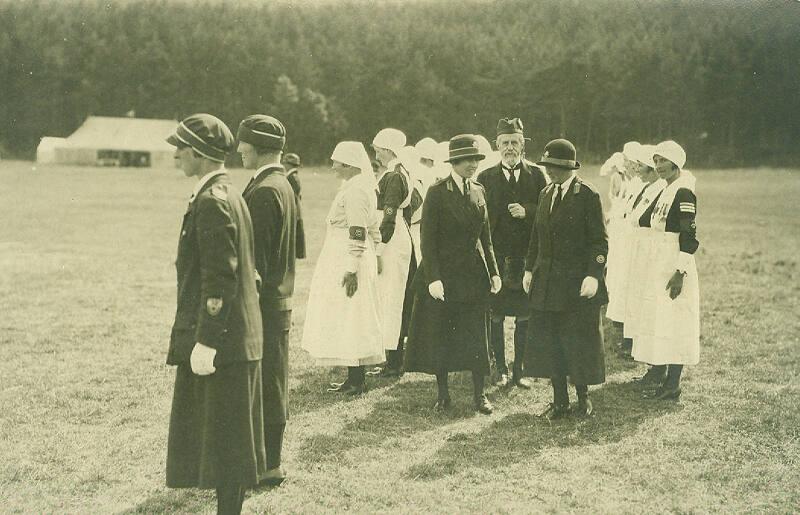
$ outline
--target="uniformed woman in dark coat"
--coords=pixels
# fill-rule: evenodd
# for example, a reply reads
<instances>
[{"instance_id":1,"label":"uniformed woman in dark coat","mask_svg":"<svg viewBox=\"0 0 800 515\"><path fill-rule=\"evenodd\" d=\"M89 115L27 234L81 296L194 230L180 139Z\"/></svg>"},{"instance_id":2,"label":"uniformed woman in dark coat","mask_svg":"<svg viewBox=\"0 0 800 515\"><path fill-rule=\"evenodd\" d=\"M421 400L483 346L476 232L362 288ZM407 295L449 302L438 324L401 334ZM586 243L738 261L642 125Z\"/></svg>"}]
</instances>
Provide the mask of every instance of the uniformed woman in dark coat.
<instances>
[{"instance_id":1,"label":"uniformed woman in dark coat","mask_svg":"<svg viewBox=\"0 0 800 515\"><path fill-rule=\"evenodd\" d=\"M216 488L219 514L240 514L245 489L256 484L265 471L261 385L262 326L256 282L252 223L244 199L233 186L223 167L225 156L233 148L233 136L223 122L211 115L200 114L184 119L167 141L176 147L175 156L185 174L198 179L183 222L176 263L178 278L178 305L170 341L168 364L177 366L170 422L166 469L166 484L172 488Z\"/></svg>"},{"instance_id":2,"label":"uniformed woman in dark coat","mask_svg":"<svg viewBox=\"0 0 800 515\"><path fill-rule=\"evenodd\" d=\"M452 166L452 173L429 188L424 202L421 231L422 263L414 279L415 297L405 361L406 371L436 374L438 387L437 410L446 410L451 404L448 386L448 372L467 370L472 372L475 409L489 415L493 409L484 392L484 377L490 372L487 333L487 313L490 293L498 293L501 285L489 230L488 213L483 187L471 178L484 156L478 149L478 140L472 135L459 135L449 141L449 161Z\"/></svg>"},{"instance_id":3,"label":"uniformed woman in dark coat","mask_svg":"<svg viewBox=\"0 0 800 515\"><path fill-rule=\"evenodd\" d=\"M530 292L531 310L528 346L525 353L525 375L551 379L554 395L552 403L544 415L551 419L560 418L570 413L567 379L575 384L578 400L577 415L589 416L593 409L588 397L588 386L605 382L603 343L600 320L600 308L608 299L603 277L608 247L600 196L574 172L581 166L576 159L575 147L568 140L558 139L548 143L538 164L545 166L552 183L541 193L531 236L523 285L526 292Z\"/></svg>"},{"instance_id":4,"label":"uniformed woman in dark coat","mask_svg":"<svg viewBox=\"0 0 800 515\"><path fill-rule=\"evenodd\" d=\"M286 170L287 178L295 194L295 202L297 209L296 238L296 259L306 259L306 245L301 203L302 197L302 189L299 177L299 172L301 165L300 155L294 153L286 153L283 158L283 163Z\"/></svg>"}]
</instances>

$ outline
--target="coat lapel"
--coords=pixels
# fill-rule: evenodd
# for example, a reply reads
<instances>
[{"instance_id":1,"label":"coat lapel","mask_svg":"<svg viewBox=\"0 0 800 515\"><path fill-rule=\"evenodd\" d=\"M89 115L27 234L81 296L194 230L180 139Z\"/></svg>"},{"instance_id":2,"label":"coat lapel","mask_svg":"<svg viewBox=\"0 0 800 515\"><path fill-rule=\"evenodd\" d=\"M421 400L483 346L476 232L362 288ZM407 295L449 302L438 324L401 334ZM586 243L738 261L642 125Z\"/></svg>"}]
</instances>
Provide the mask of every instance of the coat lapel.
<instances>
[{"instance_id":1,"label":"coat lapel","mask_svg":"<svg viewBox=\"0 0 800 515\"><path fill-rule=\"evenodd\" d=\"M456 220L468 228L474 216L472 205L475 193L471 189L469 199L466 199L451 175L446 184L448 192L446 196L448 207Z\"/></svg>"}]
</instances>

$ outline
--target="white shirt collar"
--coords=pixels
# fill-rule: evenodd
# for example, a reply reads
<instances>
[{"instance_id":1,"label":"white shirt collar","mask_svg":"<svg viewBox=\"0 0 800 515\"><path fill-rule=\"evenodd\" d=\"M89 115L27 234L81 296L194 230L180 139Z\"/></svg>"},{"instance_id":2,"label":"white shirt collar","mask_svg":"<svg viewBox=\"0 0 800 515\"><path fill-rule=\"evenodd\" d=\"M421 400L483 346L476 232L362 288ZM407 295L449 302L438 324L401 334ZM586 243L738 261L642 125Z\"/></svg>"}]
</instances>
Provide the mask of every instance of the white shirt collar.
<instances>
[{"instance_id":1,"label":"white shirt collar","mask_svg":"<svg viewBox=\"0 0 800 515\"><path fill-rule=\"evenodd\" d=\"M463 190L464 178L456 173L453 169L451 172L451 176L456 184L459 190L463 195Z\"/></svg>"},{"instance_id":2,"label":"white shirt collar","mask_svg":"<svg viewBox=\"0 0 800 515\"><path fill-rule=\"evenodd\" d=\"M574 173L558 187L560 187L560 193L563 200L564 197L566 192L569 188L575 177Z\"/></svg>"},{"instance_id":3,"label":"white shirt collar","mask_svg":"<svg viewBox=\"0 0 800 515\"><path fill-rule=\"evenodd\" d=\"M278 168L283 169L283 166L279 163L271 163L266 165L265 165L257 169L253 176L253 180L257 179L260 174L268 169L273 168Z\"/></svg>"},{"instance_id":4,"label":"white shirt collar","mask_svg":"<svg viewBox=\"0 0 800 515\"><path fill-rule=\"evenodd\" d=\"M226 173L224 166L214 171L210 172L206 174L197 181L195 185L191 196L189 201L193 201L197 195L207 182L208 183L212 178Z\"/></svg>"}]
</instances>

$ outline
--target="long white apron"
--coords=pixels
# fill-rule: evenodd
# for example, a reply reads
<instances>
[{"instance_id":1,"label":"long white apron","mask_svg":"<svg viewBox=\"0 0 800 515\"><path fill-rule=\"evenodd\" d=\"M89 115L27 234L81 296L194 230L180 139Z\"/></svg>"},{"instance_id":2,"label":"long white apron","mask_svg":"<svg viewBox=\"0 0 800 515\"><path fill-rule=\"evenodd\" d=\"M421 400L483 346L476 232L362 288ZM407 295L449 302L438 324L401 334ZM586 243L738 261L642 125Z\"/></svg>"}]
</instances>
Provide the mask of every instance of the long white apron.
<instances>
[{"instance_id":1,"label":"long white apron","mask_svg":"<svg viewBox=\"0 0 800 515\"><path fill-rule=\"evenodd\" d=\"M643 186L641 179L635 177L624 182L619 197L614 204L610 212L608 227L609 243L606 272L606 284L609 296L609 304L605 315L610 319L619 323L624 321L624 312L621 308L622 297L624 293L628 274L629 252L630 247L628 240L632 231L632 226L626 217L632 209L634 201Z\"/></svg>"},{"instance_id":2,"label":"long white apron","mask_svg":"<svg viewBox=\"0 0 800 515\"><path fill-rule=\"evenodd\" d=\"M400 168L406 179L409 191L407 196L396 211L395 228L392 237L383 250L382 257L382 272L378 276L378 292L380 299L381 320L383 348L387 350L397 350L402 322L403 303L406 291L406 285L412 252L412 243L410 231L401 211L410 205L413 186L408 175ZM383 216L383 211L379 210L380 220Z\"/></svg>"},{"instance_id":3,"label":"long white apron","mask_svg":"<svg viewBox=\"0 0 800 515\"><path fill-rule=\"evenodd\" d=\"M699 291L698 276L693 256L690 262L680 295L674 300L670 298L667 283L675 272L679 257L679 233L665 232L666 217L677 190L678 185L665 189L657 204L652 220L651 266L642 285L642 295L640 325L636 329L632 354L634 360L655 365L668 364L693 365L699 363ZM659 209L664 202L666 209Z\"/></svg>"},{"instance_id":4,"label":"long white apron","mask_svg":"<svg viewBox=\"0 0 800 515\"><path fill-rule=\"evenodd\" d=\"M373 241L367 237L366 248L360 259L357 273L358 288L355 294L348 298L341 283L349 258L349 230L345 227L335 227L329 224L322 250L317 262L310 288L301 346L321 365L342 366L376 365L386 360L382 344L377 281L377 266Z\"/></svg>"}]
</instances>

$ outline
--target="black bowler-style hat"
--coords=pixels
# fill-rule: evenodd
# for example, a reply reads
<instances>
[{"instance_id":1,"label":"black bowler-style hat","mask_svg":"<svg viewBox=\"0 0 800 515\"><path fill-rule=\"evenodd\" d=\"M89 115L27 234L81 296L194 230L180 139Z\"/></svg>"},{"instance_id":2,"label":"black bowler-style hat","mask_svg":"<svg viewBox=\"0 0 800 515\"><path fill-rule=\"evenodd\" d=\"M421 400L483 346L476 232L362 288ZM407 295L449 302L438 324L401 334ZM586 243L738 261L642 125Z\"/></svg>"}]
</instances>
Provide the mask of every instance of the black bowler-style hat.
<instances>
[{"instance_id":1,"label":"black bowler-style hat","mask_svg":"<svg viewBox=\"0 0 800 515\"><path fill-rule=\"evenodd\" d=\"M579 169L581 165L576 159L576 150L574 145L566 139L556 139L549 142L545 147L544 153L541 158L536 164L539 165L547 165L560 167L574 170Z\"/></svg>"},{"instance_id":2,"label":"black bowler-style hat","mask_svg":"<svg viewBox=\"0 0 800 515\"><path fill-rule=\"evenodd\" d=\"M449 144L449 158L445 162L451 163L468 158L477 158L482 161L486 156L480 152L478 139L473 134L461 134L450 139Z\"/></svg>"}]
</instances>

